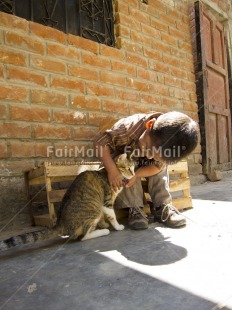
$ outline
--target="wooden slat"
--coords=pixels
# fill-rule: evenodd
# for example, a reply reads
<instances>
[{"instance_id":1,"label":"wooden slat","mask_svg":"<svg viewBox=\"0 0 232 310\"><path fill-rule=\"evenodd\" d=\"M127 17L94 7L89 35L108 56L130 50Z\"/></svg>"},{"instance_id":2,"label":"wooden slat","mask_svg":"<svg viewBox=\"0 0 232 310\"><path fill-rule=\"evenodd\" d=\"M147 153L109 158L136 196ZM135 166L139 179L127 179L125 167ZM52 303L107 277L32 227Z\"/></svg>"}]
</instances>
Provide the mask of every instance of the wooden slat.
<instances>
[{"instance_id":1,"label":"wooden slat","mask_svg":"<svg viewBox=\"0 0 232 310\"><path fill-rule=\"evenodd\" d=\"M182 173L188 171L188 166L187 161L181 161L175 164L171 165L168 166L168 174L175 174Z\"/></svg>"},{"instance_id":2,"label":"wooden slat","mask_svg":"<svg viewBox=\"0 0 232 310\"><path fill-rule=\"evenodd\" d=\"M182 197L178 198L174 198L172 201L173 203L173 206L179 210L187 209L192 208L192 198L190 197Z\"/></svg>"},{"instance_id":3,"label":"wooden slat","mask_svg":"<svg viewBox=\"0 0 232 310\"><path fill-rule=\"evenodd\" d=\"M53 227L55 223L54 224L50 218L49 214L44 214L46 215L34 216L35 225L48 227L51 228Z\"/></svg>"},{"instance_id":4,"label":"wooden slat","mask_svg":"<svg viewBox=\"0 0 232 310\"><path fill-rule=\"evenodd\" d=\"M186 179L182 179L171 181L170 182L170 192L180 191L186 189L190 188L190 182L189 178L184 178Z\"/></svg>"},{"instance_id":5,"label":"wooden slat","mask_svg":"<svg viewBox=\"0 0 232 310\"><path fill-rule=\"evenodd\" d=\"M61 166L47 166L46 169L46 173L48 177L52 177L69 176L76 176L82 172L88 170L97 170L99 167L99 165L63 165Z\"/></svg>"},{"instance_id":6,"label":"wooden slat","mask_svg":"<svg viewBox=\"0 0 232 310\"><path fill-rule=\"evenodd\" d=\"M62 189L60 190L53 190L48 193L50 202L54 202L53 203L62 201L63 197L65 194L67 190L68 189Z\"/></svg>"},{"instance_id":7,"label":"wooden slat","mask_svg":"<svg viewBox=\"0 0 232 310\"><path fill-rule=\"evenodd\" d=\"M72 181L74 180L76 176L61 176L57 177L51 177L51 182L59 182L68 181ZM39 178L32 180L29 181L29 185L38 185L45 184L45 178L43 177L39 177Z\"/></svg>"}]
</instances>

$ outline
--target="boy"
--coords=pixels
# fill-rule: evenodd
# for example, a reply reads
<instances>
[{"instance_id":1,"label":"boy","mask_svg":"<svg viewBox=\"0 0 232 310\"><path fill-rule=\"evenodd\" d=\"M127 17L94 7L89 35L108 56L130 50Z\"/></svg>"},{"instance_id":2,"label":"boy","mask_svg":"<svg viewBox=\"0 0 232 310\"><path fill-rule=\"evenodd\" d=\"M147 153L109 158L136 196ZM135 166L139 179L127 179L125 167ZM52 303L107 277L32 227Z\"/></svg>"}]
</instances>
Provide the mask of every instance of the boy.
<instances>
[{"instance_id":1,"label":"boy","mask_svg":"<svg viewBox=\"0 0 232 310\"><path fill-rule=\"evenodd\" d=\"M141 178L146 177L148 181L148 190L152 200L154 209L155 219L154 219L171 228L184 226L186 223L185 217L180 214L172 205L171 196L169 192L167 169L167 165L178 161L189 155L196 148L198 141L199 131L197 123L185 114L178 112L173 112L163 113L154 112L145 114L136 114L120 120L110 129L99 135L95 141L98 156L108 173L108 179L113 191L123 186L124 187L118 198L122 207L129 207L129 227L136 230L148 228L148 221L143 211L143 191L141 183ZM137 159L137 166L135 172L135 176L125 185L124 181L113 160L116 155L124 153L130 151Z\"/></svg>"}]
</instances>

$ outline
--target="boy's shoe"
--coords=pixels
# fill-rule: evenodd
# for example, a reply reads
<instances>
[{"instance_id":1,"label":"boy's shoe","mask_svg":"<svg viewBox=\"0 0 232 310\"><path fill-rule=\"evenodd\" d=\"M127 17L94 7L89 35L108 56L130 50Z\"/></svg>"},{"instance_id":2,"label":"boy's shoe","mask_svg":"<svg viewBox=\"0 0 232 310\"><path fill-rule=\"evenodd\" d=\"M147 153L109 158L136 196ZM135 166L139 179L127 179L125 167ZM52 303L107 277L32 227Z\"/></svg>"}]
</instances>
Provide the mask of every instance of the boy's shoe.
<instances>
[{"instance_id":1,"label":"boy's shoe","mask_svg":"<svg viewBox=\"0 0 232 310\"><path fill-rule=\"evenodd\" d=\"M169 204L164 204L158 208L157 207L154 211L154 221L157 221L162 223L166 226L172 228L174 228L184 226L186 225L186 218L182 215L180 213L171 203Z\"/></svg>"},{"instance_id":2,"label":"boy's shoe","mask_svg":"<svg viewBox=\"0 0 232 310\"><path fill-rule=\"evenodd\" d=\"M146 215L143 211L142 208L136 207L131 207L129 210L129 214L128 223L130 228L136 230L140 230L149 228L148 227L148 220Z\"/></svg>"}]
</instances>

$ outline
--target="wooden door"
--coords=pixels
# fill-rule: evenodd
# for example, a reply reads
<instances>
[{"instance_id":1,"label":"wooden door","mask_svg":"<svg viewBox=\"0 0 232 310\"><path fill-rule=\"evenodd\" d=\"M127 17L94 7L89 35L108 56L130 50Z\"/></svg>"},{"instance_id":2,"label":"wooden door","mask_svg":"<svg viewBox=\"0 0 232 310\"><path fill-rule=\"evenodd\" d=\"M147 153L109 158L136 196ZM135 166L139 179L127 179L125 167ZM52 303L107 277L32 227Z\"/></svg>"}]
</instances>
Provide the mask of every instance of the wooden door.
<instances>
[{"instance_id":1,"label":"wooden door","mask_svg":"<svg viewBox=\"0 0 232 310\"><path fill-rule=\"evenodd\" d=\"M195 4L197 46L197 86L200 123L202 142L203 167L204 173L209 174L215 170L225 170L231 168L231 122L230 113L229 94L228 73L225 42L224 37L224 30L222 24L218 22L212 13L198 0Z\"/></svg>"}]
</instances>

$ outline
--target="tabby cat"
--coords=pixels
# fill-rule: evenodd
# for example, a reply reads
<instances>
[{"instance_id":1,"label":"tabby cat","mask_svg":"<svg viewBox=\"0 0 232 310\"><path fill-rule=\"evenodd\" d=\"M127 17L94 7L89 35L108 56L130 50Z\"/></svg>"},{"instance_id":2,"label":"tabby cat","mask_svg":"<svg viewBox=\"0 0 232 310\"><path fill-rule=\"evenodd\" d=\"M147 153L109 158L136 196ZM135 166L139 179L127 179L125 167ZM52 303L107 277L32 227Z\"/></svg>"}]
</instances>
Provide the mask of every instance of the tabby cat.
<instances>
[{"instance_id":1,"label":"tabby cat","mask_svg":"<svg viewBox=\"0 0 232 310\"><path fill-rule=\"evenodd\" d=\"M113 207L114 202L121 189L116 192L112 191L108 181L107 172L104 168L96 171L85 171L77 176L67 191L63 198L59 212L56 226L52 229L45 229L42 231L27 233L1 241L0 242L0 250L6 250L9 248L19 245L47 239L60 235L69 235L70 240L71 239L85 240L102 236L109 234L109 224L105 222L105 220L111 223L111 224L115 230L123 230L125 226L118 224ZM125 180L125 182L134 175L134 162L128 158L127 154L122 154L117 157L115 161L117 166Z\"/></svg>"}]
</instances>

